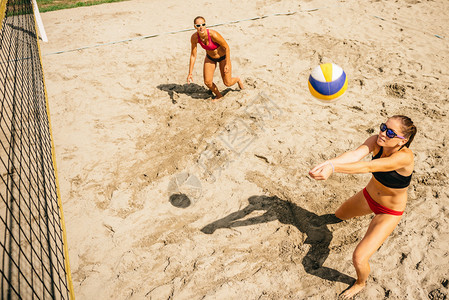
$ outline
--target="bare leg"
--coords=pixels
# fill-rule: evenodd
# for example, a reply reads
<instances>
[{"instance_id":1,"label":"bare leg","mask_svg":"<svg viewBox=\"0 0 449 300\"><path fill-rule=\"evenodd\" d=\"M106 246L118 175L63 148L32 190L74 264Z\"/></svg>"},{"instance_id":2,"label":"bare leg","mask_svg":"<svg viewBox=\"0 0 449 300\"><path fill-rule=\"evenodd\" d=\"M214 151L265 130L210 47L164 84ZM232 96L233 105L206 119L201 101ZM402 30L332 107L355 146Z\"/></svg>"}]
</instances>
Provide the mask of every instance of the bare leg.
<instances>
[{"instance_id":1,"label":"bare leg","mask_svg":"<svg viewBox=\"0 0 449 300\"><path fill-rule=\"evenodd\" d=\"M215 84L213 82L213 76L215 71L216 65L217 64L206 57L204 63L203 73L204 81L205 85L216 95L216 99L218 99L222 97L222 95Z\"/></svg>"},{"instance_id":2,"label":"bare leg","mask_svg":"<svg viewBox=\"0 0 449 300\"><path fill-rule=\"evenodd\" d=\"M223 81L224 84L228 87L232 86L236 83L238 83L240 89L243 89L243 84L240 78L238 77L232 77L232 66L230 62L229 65L229 70L226 74L224 71L224 69L227 64L226 59L218 63L219 64L220 70Z\"/></svg>"},{"instance_id":3,"label":"bare leg","mask_svg":"<svg viewBox=\"0 0 449 300\"><path fill-rule=\"evenodd\" d=\"M351 218L364 215L371 214L372 212L363 194L363 191L360 191L348 199L339 207L335 213L335 216L340 219L345 220L351 219ZM353 295L362 289L365 284L356 286L357 280L356 283L349 288L343 295L346 297L353 297L348 294L350 290L355 293L351 295ZM359 273L357 273L359 280ZM357 290L356 287L361 288ZM369 274L369 268L368 271Z\"/></svg>"},{"instance_id":4,"label":"bare leg","mask_svg":"<svg viewBox=\"0 0 449 300\"><path fill-rule=\"evenodd\" d=\"M353 254L353 263L357 273L357 280L352 287L343 293L342 298L349 299L358 293L365 287L368 276L370 272L369 259L379 248L391 233L400 221L401 216L397 216L385 214L379 214L373 218L363 239L356 248Z\"/></svg>"},{"instance_id":5,"label":"bare leg","mask_svg":"<svg viewBox=\"0 0 449 300\"><path fill-rule=\"evenodd\" d=\"M363 194L363 191L360 191L348 199L339 207L335 213L335 216L343 220L347 220L354 217L359 216L367 215L373 213L369 206Z\"/></svg>"}]
</instances>

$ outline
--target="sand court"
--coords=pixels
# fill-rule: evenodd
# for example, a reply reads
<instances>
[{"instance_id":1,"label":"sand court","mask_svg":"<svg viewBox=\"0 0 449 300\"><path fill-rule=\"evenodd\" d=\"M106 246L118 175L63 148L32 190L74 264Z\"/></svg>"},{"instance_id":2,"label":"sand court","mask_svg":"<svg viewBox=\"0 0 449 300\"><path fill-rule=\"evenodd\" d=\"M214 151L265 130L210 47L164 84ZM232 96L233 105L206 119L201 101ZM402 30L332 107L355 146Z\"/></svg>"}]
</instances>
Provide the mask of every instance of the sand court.
<instances>
[{"instance_id":1,"label":"sand court","mask_svg":"<svg viewBox=\"0 0 449 300\"><path fill-rule=\"evenodd\" d=\"M448 164L449 92L448 41L449 5L444 1L360 1L356 3L340 1L262 1L194 2L135 0L46 13L42 15L49 42L41 45L50 109L75 293L78 299L302 299L334 299L356 276L351 259L355 247L363 236L372 215L336 224L327 218L343 201L364 187L371 176L335 174L325 182L317 182L308 176L308 170L317 163L353 148L378 131L379 124L394 114L408 114L419 128L411 148L415 154L415 167L405 214L396 229L370 261L372 270L361 298L420 299L448 296L449 213ZM196 15L204 15L208 25L246 20L214 27L226 40L231 48L233 74L242 78L246 88L225 87L217 69L213 80L226 95L220 102L211 103L212 96L203 83L202 70L205 53L199 48L191 85L186 84L192 31L169 33L190 28ZM311 97L307 85L307 78L314 67L323 62L333 62L345 69L349 82L347 93L335 103L325 105ZM169 198L176 192L190 198ZM131 41L101 45L127 39Z\"/></svg>"}]
</instances>

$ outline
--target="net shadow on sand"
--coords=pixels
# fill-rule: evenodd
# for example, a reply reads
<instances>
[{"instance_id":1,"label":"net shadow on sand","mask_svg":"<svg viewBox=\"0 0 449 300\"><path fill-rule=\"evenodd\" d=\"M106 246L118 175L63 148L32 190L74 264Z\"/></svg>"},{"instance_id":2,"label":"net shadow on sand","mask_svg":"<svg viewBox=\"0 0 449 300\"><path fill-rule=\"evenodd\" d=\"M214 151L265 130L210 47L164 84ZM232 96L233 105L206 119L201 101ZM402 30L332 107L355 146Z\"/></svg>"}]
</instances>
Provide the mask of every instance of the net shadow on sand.
<instances>
[{"instance_id":1,"label":"net shadow on sand","mask_svg":"<svg viewBox=\"0 0 449 300\"><path fill-rule=\"evenodd\" d=\"M257 196L253 196L248 199L249 205L242 209L232 213L225 217L207 225L200 230L206 234L212 234L216 230L222 228L228 228L253 225L277 220L283 224L290 224L296 227L300 232L305 233L307 237L304 243L312 245L302 261L304 268L307 273L329 281L342 282L351 285L355 282L354 278L327 267L322 267L330 252L329 246L333 236L327 225L342 222L333 214L328 214L319 216L290 202L277 197ZM255 217L243 219L248 215L257 210L266 211L262 215Z\"/></svg>"},{"instance_id":2,"label":"net shadow on sand","mask_svg":"<svg viewBox=\"0 0 449 300\"><path fill-rule=\"evenodd\" d=\"M188 84L186 83L182 85L170 83L171 84L161 84L157 86L157 88L168 93L169 96L173 103L176 103L179 96L179 94L184 94L194 99L201 99L203 100L213 98L215 97L211 91L203 86L193 83ZM220 92L224 97L227 93L233 89L228 88Z\"/></svg>"}]
</instances>

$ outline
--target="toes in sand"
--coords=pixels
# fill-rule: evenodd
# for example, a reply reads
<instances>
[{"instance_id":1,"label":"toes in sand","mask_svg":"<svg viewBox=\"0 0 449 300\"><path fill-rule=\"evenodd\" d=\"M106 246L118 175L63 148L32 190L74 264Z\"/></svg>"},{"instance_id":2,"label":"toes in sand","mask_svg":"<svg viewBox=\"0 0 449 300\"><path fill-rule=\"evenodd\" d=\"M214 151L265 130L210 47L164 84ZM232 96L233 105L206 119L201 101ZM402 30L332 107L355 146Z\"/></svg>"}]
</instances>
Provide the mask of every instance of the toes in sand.
<instances>
[{"instance_id":1,"label":"toes in sand","mask_svg":"<svg viewBox=\"0 0 449 300\"><path fill-rule=\"evenodd\" d=\"M358 293L367 285L365 284L361 284L355 283L355 284L343 293L341 297L343 299L351 299Z\"/></svg>"}]
</instances>

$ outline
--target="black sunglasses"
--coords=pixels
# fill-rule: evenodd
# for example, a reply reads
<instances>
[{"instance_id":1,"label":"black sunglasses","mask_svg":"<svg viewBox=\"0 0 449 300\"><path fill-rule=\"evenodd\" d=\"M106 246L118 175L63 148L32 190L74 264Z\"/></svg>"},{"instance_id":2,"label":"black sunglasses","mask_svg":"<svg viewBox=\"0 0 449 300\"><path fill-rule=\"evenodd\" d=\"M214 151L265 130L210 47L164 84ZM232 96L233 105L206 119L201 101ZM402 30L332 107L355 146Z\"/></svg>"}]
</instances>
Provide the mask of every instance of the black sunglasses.
<instances>
[{"instance_id":1,"label":"black sunglasses","mask_svg":"<svg viewBox=\"0 0 449 300\"><path fill-rule=\"evenodd\" d=\"M206 23L202 23L204 24L195 24L195 27L198 28L202 26L206 26Z\"/></svg>"},{"instance_id":2,"label":"black sunglasses","mask_svg":"<svg viewBox=\"0 0 449 300\"><path fill-rule=\"evenodd\" d=\"M393 130L387 127L385 123L383 123L380 125L380 129L383 133L384 132L386 131L386 135L388 138L392 138L397 137L401 139L405 139L405 137L400 136L396 134Z\"/></svg>"}]
</instances>

